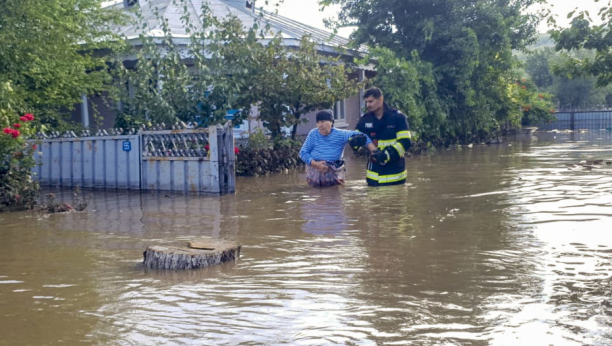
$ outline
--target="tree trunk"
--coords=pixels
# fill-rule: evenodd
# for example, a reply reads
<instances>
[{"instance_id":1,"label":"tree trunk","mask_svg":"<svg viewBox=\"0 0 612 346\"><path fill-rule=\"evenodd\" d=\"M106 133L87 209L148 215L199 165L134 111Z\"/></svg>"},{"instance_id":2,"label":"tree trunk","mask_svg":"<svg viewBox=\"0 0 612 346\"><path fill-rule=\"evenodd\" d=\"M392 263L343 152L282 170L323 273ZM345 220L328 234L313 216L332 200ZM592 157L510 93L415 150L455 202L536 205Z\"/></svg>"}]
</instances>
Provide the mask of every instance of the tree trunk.
<instances>
[{"instance_id":1,"label":"tree trunk","mask_svg":"<svg viewBox=\"0 0 612 346\"><path fill-rule=\"evenodd\" d=\"M296 139L297 129L301 115L302 114L297 114L296 116L295 114L296 122L292 128L291 139L294 140Z\"/></svg>"},{"instance_id":2,"label":"tree trunk","mask_svg":"<svg viewBox=\"0 0 612 346\"><path fill-rule=\"evenodd\" d=\"M144 259L143 264L145 268L162 269L194 269L206 267L219 264L230 261L236 260L240 256L241 246L239 242L220 239L215 239L209 238L190 242L187 247L167 246L149 246L144 253Z\"/></svg>"}]
</instances>

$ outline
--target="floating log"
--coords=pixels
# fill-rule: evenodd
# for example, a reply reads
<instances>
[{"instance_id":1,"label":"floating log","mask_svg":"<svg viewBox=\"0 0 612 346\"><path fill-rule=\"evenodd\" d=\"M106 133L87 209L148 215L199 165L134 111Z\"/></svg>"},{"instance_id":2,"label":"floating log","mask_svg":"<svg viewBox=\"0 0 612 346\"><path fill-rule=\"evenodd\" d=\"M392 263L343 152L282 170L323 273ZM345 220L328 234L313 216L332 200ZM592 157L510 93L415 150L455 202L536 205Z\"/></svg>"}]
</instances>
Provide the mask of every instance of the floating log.
<instances>
[{"instance_id":1,"label":"floating log","mask_svg":"<svg viewBox=\"0 0 612 346\"><path fill-rule=\"evenodd\" d=\"M148 247L144 253L144 259L143 264L145 268L162 269L196 269L215 265L235 260L240 256L241 246L239 242L221 239L211 239L200 239L189 242L186 247L154 245Z\"/></svg>"}]
</instances>

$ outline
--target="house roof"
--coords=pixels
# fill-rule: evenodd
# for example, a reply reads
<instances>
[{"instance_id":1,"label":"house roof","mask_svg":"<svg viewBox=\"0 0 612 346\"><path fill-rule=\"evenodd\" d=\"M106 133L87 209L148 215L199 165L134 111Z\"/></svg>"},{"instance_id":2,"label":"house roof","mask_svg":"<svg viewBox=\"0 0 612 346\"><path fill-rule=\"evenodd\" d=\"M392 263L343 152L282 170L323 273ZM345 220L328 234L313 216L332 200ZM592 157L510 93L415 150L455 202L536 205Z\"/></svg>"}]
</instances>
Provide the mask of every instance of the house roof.
<instances>
[{"instance_id":1,"label":"house roof","mask_svg":"<svg viewBox=\"0 0 612 346\"><path fill-rule=\"evenodd\" d=\"M179 4L172 0L139 0L144 19L147 23L148 37L163 37L160 23L155 14L156 7L160 17L167 22L174 38L179 39L189 37L181 18L184 14L184 6L185 5L191 21L197 27L202 25L201 19L203 2L207 2L214 16L222 18L232 15L238 17L247 28L252 27L256 20L261 17L265 23L270 25L271 31L268 38L272 38L276 33L280 32L287 45L297 45L304 35L310 35L314 41L323 46L330 47L345 46L349 43L348 39L335 35L331 33L261 9L252 10L246 7L246 0L184 0L184 4ZM140 31L137 24L133 23L115 28L117 33L124 36L128 39L135 39L139 37ZM117 2L107 5L110 7L123 9L123 1L115 0ZM136 19L134 12L126 9L126 13Z\"/></svg>"}]
</instances>

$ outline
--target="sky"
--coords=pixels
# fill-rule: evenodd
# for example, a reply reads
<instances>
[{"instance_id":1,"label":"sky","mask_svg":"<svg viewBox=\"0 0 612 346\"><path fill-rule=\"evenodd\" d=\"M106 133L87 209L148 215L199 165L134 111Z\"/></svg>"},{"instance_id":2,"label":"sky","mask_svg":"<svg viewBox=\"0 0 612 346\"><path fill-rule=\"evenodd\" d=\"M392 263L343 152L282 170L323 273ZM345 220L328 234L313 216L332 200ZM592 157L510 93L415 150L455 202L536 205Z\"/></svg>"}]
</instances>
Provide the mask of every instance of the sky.
<instances>
[{"instance_id":1,"label":"sky","mask_svg":"<svg viewBox=\"0 0 612 346\"><path fill-rule=\"evenodd\" d=\"M323 19L330 18L335 18L340 10L338 5L327 7L325 11L321 12L318 4L318 0L284 0L277 9L279 14L289 18L320 29L325 29ZM584 10L589 11L592 19L596 19L599 8L608 3L606 0L600 0L598 3L593 0L548 0L548 6L557 20L558 25L565 27L569 25L569 19L567 19L567 14L576 8L580 11ZM262 6L269 11L274 11L277 7L273 6L280 0L268 0L269 5L265 5L266 0L256 0L256 7ZM353 30L349 28L344 28L339 31L340 36L348 37ZM539 28L540 33L545 33L548 29L546 23L542 23ZM123 0L109 0L107 3L121 2ZM599 23L597 20L594 22Z\"/></svg>"},{"instance_id":2,"label":"sky","mask_svg":"<svg viewBox=\"0 0 612 346\"><path fill-rule=\"evenodd\" d=\"M319 12L318 0L285 0L279 8L279 14L311 26L324 29L323 18L329 18L336 17L340 9L337 5L327 9L323 12ZM569 21L567 18L567 14L576 8L589 11L592 18L596 17L598 11L607 1L603 0L596 2L593 0L549 0L549 5L559 25L564 27L569 25ZM273 10L276 8L271 4L277 2L274 0L269 0L269 6L263 5L264 0L257 0L257 6L263 6L268 10ZM548 29L546 22L539 26L539 32L545 33ZM347 37L352 30L347 28L341 30L340 35Z\"/></svg>"}]
</instances>

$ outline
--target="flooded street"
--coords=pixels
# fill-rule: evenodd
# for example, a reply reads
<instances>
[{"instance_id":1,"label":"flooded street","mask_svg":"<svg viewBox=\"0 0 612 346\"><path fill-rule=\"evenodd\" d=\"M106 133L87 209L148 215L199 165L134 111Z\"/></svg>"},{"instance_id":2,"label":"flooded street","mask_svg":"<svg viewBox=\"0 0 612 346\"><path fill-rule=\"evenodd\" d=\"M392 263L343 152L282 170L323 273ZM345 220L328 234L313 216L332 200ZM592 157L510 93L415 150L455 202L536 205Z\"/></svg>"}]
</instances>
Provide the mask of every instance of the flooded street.
<instances>
[{"instance_id":1,"label":"flooded street","mask_svg":"<svg viewBox=\"0 0 612 346\"><path fill-rule=\"evenodd\" d=\"M154 194L121 191L83 192L90 204L86 213L44 216L28 213L0 214L0 345L502 345L611 345L612 337L612 165L582 167L579 162L601 159L612 161L612 136L609 131L583 134L540 134L495 146L443 150L427 156L408 159L408 184L371 189L365 185L365 159L349 159L346 187L315 189L307 188L304 173L254 178L237 178L237 194L219 197ZM156 244L178 244L200 236L225 237L242 242L242 256L237 262L196 271L149 271L140 266L145 247ZM71 191L63 190L64 199L71 200Z\"/></svg>"}]
</instances>

